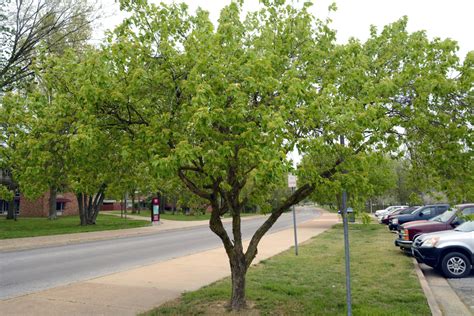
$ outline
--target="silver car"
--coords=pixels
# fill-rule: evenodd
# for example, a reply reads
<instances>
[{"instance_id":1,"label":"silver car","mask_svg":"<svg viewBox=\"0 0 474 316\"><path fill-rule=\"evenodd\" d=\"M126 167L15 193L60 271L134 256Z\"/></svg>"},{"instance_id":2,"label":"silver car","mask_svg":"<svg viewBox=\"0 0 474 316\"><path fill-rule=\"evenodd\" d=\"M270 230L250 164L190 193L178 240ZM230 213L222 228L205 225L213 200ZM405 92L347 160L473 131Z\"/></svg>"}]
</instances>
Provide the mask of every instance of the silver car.
<instances>
[{"instance_id":1,"label":"silver car","mask_svg":"<svg viewBox=\"0 0 474 316\"><path fill-rule=\"evenodd\" d=\"M416 238L412 246L412 253L418 262L424 263L441 271L449 278L459 278L469 276L474 262L474 221L467 221L459 226L454 230L423 234Z\"/></svg>"},{"instance_id":2,"label":"silver car","mask_svg":"<svg viewBox=\"0 0 474 316\"><path fill-rule=\"evenodd\" d=\"M375 214L376 217L382 217L393 212L398 209L403 208L409 207L407 206L400 205L398 206L390 206L385 209L379 210L376 211Z\"/></svg>"}]
</instances>

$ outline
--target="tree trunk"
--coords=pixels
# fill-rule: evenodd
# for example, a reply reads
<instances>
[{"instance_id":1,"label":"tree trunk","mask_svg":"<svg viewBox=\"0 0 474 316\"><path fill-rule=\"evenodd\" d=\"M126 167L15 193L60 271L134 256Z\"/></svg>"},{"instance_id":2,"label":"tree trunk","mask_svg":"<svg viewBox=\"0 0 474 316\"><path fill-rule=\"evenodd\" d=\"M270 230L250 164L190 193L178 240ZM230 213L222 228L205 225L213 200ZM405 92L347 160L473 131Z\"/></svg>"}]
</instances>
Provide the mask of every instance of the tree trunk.
<instances>
[{"instance_id":1,"label":"tree trunk","mask_svg":"<svg viewBox=\"0 0 474 316\"><path fill-rule=\"evenodd\" d=\"M77 197L79 211L80 221L80 225L82 226L86 226L87 224L86 208L85 201L85 195L82 193L76 193L76 197Z\"/></svg>"},{"instance_id":2,"label":"tree trunk","mask_svg":"<svg viewBox=\"0 0 474 316\"><path fill-rule=\"evenodd\" d=\"M54 188L50 188L49 205L49 214L48 218L49 220L53 220L57 219L57 211L56 204L57 200L56 198L57 190Z\"/></svg>"},{"instance_id":3,"label":"tree trunk","mask_svg":"<svg viewBox=\"0 0 474 316\"><path fill-rule=\"evenodd\" d=\"M96 224L96 220L100 210L101 205L102 206L104 198L105 198L105 194L106 184L102 185L98 193L94 202L94 211L92 219L92 223L95 224Z\"/></svg>"},{"instance_id":4,"label":"tree trunk","mask_svg":"<svg viewBox=\"0 0 474 316\"><path fill-rule=\"evenodd\" d=\"M95 196L91 195L87 195L82 193L78 193L76 194L78 202L79 212L80 217L81 221L81 226L92 225L96 224L96 220L102 204L105 197L106 184L102 184L99 190Z\"/></svg>"},{"instance_id":5,"label":"tree trunk","mask_svg":"<svg viewBox=\"0 0 474 316\"><path fill-rule=\"evenodd\" d=\"M86 200L86 225L92 224L91 221L92 216L93 212L93 208L92 210L93 204L93 196L91 195L90 194Z\"/></svg>"},{"instance_id":6,"label":"tree trunk","mask_svg":"<svg viewBox=\"0 0 474 316\"><path fill-rule=\"evenodd\" d=\"M223 190L220 186L222 179L215 180L213 184L205 189L200 188L186 175L186 171L201 172L200 166L194 167L181 167L178 171L178 176L187 188L196 195L207 200L211 203L212 210L209 225L211 231L217 235L221 240L223 244L230 262L232 281L232 292L230 306L232 310L241 310L246 307L245 292L246 274L247 270L257 254L257 248L261 239L279 218L283 212L304 199L314 192L316 185L308 183L300 187L287 198L283 203L272 210L271 214L257 230L252 237L245 253L243 251L241 235L241 212L245 204L245 200L241 202L240 197L241 190L245 185L246 179L239 181L237 176L238 172L237 153L239 148L236 148L235 153L236 164L229 169L227 175L227 182L232 185L231 190L227 191ZM232 222L233 240L231 240L221 220L221 216L228 212L229 210L233 218ZM337 166L344 162L338 159L331 168L319 174L322 178L329 179L337 172ZM207 191L211 187L211 192Z\"/></svg>"},{"instance_id":7,"label":"tree trunk","mask_svg":"<svg viewBox=\"0 0 474 316\"><path fill-rule=\"evenodd\" d=\"M176 196L173 200L172 214L175 215L176 213L177 203L177 199Z\"/></svg>"},{"instance_id":8,"label":"tree trunk","mask_svg":"<svg viewBox=\"0 0 474 316\"><path fill-rule=\"evenodd\" d=\"M131 197L132 199L132 214L136 214L137 212L136 213L135 202L135 193L132 193ZM135 191L136 190L132 191L135 192Z\"/></svg>"},{"instance_id":9,"label":"tree trunk","mask_svg":"<svg viewBox=\"0 0 474 316\"><path fill-rule=\"evenodd\" d=\"M230 259L231 272L232 280L232 291L230 307L233 311L238 311L243 309L246 307L245 290L245 286L247 267L245 260L245 256L243 254L239 254L234 257L234 259Z\"/></svg>"},{"instance_id":10,"label":"tree trunk","mask_svg":"<svg viewBox=\"0 0 474 316\"><path fill-rule=\"evenodd\" d=\"M15 219L16 221L15 206L15 199L13 196L13 199L8 202L8 208L7 215L6 219Z\"/></svg>"}]
</instances>

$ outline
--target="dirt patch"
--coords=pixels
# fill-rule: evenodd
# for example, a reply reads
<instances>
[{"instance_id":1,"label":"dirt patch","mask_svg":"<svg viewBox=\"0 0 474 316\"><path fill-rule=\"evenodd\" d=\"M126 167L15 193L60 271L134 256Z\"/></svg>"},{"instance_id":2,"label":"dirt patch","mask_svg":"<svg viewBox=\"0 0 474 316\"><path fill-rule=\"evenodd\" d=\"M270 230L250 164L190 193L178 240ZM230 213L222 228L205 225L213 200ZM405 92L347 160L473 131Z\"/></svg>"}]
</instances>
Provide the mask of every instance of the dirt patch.
<instances>
[{"instance_id":1,"label":"dirt patch","mask_svg":"<svg viewBox=\"0 0 474 316\"><path fill-rule=\"evenodd\" d=\"M238 312L232 311L229 310L229 301L225 300L209 302L198 304L193 306L192 315L214 315L237 316L260 316L260 311L256 307L255 303L251 301L247 301L247 308ZM160 308L164 308L171 307L171 308L176 307L183 303L181 297L176 299L168 302L160 306ZM144 315L155 315L152 313L150 314L146 313Z\"/></svg>"},{"instance_id":2,"label":"dirt patch","mask_svg":"<svg viewBox=\"0 0 474 316\"><path fill-rule=\"evenodd\" d=\"M203 312L204 315L218 315L235 316L239 316L243 315L247 316L259 316L260 314L259 310L256 309L256 304L251 301L247 301L247 308L238 312L230 311L228 306L230 302L226 301L213 301L215 302L210 302L199 306L199 310Z\"/></svg>"}]
</instances>

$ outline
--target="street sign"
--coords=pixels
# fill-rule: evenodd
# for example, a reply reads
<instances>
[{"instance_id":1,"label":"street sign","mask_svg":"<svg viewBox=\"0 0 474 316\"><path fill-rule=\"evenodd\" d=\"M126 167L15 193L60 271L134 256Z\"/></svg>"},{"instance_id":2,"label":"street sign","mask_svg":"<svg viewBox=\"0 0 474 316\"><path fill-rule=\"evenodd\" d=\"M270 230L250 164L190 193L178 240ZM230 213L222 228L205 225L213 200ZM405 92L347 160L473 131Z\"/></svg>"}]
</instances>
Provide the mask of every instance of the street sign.
<instances>
[{"instance_id":1,"label":"street sign","mask_svg":"<svg viewBox=\"0 0 474 316\"><path fill-rule=\"evenodd\" d=\"M297 184L297 177L295 175L289 174L288 175L288 187L291 188L296 188Z\"/></svg>"},{"instance_id":2,"label":"street sign","mask_svg":"<svg viewBox=\"0 0 474 316\"><path fill-rule=\"evenodd\" d=\"M160 220L159 203L159 199L157 198L153 198L152 200L152 204L151 221L154 222L159 222Z\"/></svg>"}]
</instances>

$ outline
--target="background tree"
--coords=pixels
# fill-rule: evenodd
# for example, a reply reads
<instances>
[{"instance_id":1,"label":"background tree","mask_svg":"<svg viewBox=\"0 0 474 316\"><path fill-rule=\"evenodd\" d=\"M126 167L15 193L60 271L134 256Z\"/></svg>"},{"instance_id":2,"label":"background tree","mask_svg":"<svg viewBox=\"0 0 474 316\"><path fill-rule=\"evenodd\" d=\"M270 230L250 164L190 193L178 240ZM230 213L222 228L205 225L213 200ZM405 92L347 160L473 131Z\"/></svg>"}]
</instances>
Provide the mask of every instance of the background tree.
<instances>
[{"instance_id":1,"label":"background tree","mask_svg":"<svg viewBox=\"0 0 474 316\"><path fill-rule=\"evenodd\" d=\"M77 193L81 225L95 224L108 184L116 182L116 171L130 167L130 163L122 143L129 139L119 138L119 134L112 134L100 128L104 124L99 117L91 115L87 103L75 102L68 95L70 87L64 86L62 78L74 76L70 71L73 64L84 55L70 50L61 55L50 55L45 59L41 73L41 84L31 86L28 93L12 92L4 97L0 113L8 124L2 135L6 136L3 149L9 156L9 166L23 194L30 198L36 198L49 190L50 194L50 217L54 217L56 209L56 190L70 190ZM45 90L51 91L52 95L43 92ZM94 49L87 54L94 54ZM89 64L84 67L93 67ZM131 176L126 179L130 182Z\"/></svg>"},{"instance_id":2,"label":"background tree","mask_svg":"<svg viewBox=\"0 0 474 316\"><path fill-rule=\"evenodd\" d=\"M6 90L16 89L3 103L0 98L0 106L4 116L3 137L6 141L2 141L3 167L15 175L21 175L21 179L13 178L17 181L23 181L23 190L28 197L35 198L49 190L49 219L56 219L56 192L65 188L64 151L68 149L62 138L67 137L71 124L67 117L56 117L57 121L51 120L51 112L56 110L53 104L55 96L54 83L46 83L41 76L49 66L45 60L51 56L63 54L67 50L73 49L78 53L86 47L86 41L90 38L92 21L98 16L95 7L82 0L77 2L51 1L16 1L14 5L7 1L0 4L5 10L0 23L2 47L3 51L0 57L0 97ZM14 218L11 210L6 219ZM19 185L15 182L12 190L16 190Z\"/></svg>"},{"instance_id":3,"label":"background tree","mask_svg":"<svg viewBox=\"0 0 474 316\"><path fill-rule=\"evenodd\" d=\"M17 0L13 1L7 0L0 0L0 48L0 95L6 91L13 89L15 85L20 83L33 74L32 66L34 58L38 55L39 50L52 51L60 51L67 47L75 47L89 38L90 34L90 25L97 15L98 9L84 0L75 1L69 0Z\"/></svg>"},{"instance_id":4,"label":"background tree","mask_svg":"<svg viewBox=\"0 0 474 316\"><path fill-rule=\"evenodd\" d=\"M29 92L27 96L18 94L4 97L3 110L9 113L8 117L10 136L6 144L10 151L10 162L9 167L13 173L23 195L28 198L35 199L49 191L49 219L56 219L56 195L58 191L63 192L66 188L66 176L68 172L65 160L69 151L68 138L73 128L74 121L72 113L57 112L61 105L57 104L60 100L52 99L41 90L37 89Z\"/></svg>"}]
</instances>

